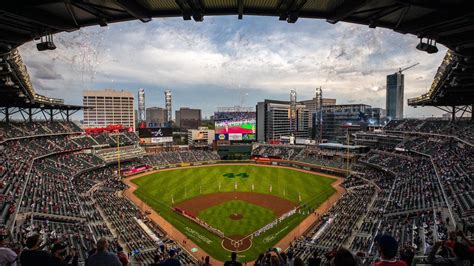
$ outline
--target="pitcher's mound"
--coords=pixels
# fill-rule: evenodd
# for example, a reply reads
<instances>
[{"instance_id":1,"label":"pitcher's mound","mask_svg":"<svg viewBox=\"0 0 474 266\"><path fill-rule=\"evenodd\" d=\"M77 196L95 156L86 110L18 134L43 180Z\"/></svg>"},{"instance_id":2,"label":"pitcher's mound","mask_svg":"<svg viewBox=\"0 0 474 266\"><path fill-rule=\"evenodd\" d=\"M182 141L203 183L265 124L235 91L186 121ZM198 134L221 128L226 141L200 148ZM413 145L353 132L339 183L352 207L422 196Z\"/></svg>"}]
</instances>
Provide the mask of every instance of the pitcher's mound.
<instances>
[{"instance_id":1,"label":"pitcher's mound","mask_svg":"<svg viewBox=\"0 0 474 266\"><path fill-rule=\"evenodd\" d=\"M243 215L239 213L234 213L230 215L229 218L233 220L239 220L243 218Z\"/></svg>"}]
</instances>

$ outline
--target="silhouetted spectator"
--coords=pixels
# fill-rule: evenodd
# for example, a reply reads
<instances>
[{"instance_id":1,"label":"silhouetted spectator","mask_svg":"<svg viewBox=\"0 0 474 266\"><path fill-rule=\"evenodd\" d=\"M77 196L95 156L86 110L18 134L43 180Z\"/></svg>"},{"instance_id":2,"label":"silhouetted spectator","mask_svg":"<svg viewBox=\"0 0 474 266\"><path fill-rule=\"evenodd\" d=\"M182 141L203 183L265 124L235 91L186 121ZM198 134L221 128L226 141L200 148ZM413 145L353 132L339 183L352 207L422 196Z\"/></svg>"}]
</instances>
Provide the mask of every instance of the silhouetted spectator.
<instances>
[{"instance_id":1,"label":"silhouetted spectator","mask_svg":"<svg viewBox=\"0 0 474 266\"><path fill-rule=\"evenodd\" d=\"M379 252L381 258L378 262L374 263L374 266L408 266L405 262L398 259L396 257L398 250L398 244L396 240L392 236L388 235L383 235L376 237L375 241L377 244Z\"/></svg>"},{"instance_id":2,"label":"silhouetted spectator","mask_svg":"<svg viewBox=\"0 0 474 266\"><path fill-rule=\"evenodd\" d=\"M237 261L237 254L234 252L232 252L231 255L231 259L230 261L226 261L224 264L224 266L242 266L242 264L241 263Z\"/></svg>"},{"instance_id":3,"label":"silhouetted spectator","mask_svg":"<svg viewBox=\"0 0 474 266\"><path fill-rule=\"evenodd\" d=\"M108 252L109 246L109 242L104 237L97 242L97 252L89 257L87 261L87 266L122 266L122 264L119 259L115 254Z\"/></svg>"},{"instance_id":4,"label":"silhouetted spectator","mask_svg":"<svg viewBox=\"0 0 474 266\"><path fill-rule=\"evenodd\" d=\"M171 249L169 252L169 257L168 259L164 261L163 266L179 266L181 265L179 261L176 257L177 257L177 254L175 250Z\"/></svg>"},{"instance_id":5,"label":"silhouetted spectator","mask_svg":"<svg viewBox=\"0 0 474 266\"><path fill-rule=\"evenodd\" d=\"M46 266L48 263L49 256L48 252L42 250L41 239L40 235L36 234L27 238L26 243L26 249L23 250L20 255L20 261L22 266Z\"/></svg>"},{"instance_id":6,"label":"silhouetted spectator","mask_svg":"<svg viewBox=\"0 0 474 266\"><path fill-rule=\"evenodd\" d=\"M0 235L0 265L3 265L16 266L17 254L14 252L9 248L4 246L4 239L7 237L4 235Z\"/></svg>"}]
</instances>

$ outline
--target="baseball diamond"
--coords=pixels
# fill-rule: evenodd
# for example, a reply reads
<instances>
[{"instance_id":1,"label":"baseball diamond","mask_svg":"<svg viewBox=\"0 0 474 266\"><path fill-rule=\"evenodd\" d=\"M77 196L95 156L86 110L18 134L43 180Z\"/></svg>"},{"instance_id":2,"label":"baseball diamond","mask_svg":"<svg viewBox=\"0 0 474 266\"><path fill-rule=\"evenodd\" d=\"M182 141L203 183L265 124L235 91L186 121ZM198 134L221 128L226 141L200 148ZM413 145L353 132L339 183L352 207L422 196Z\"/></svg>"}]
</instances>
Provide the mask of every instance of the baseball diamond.
<instances>
[{"instance_id":1,"label":"baseball diamond","mask_svg":"<svg viewBox=\"0 0 474 266\"><path fill-rule=\"evenodd\" d=\"M137 188L133 193L182 233L215 259L224 260L230 251L236 251L243 260L250 261L256 258L259 252L274 245L307 217L336 191L332 185L336 179L315 173L282 167L241 164L224 164L161 170L132 180Z\"/></svg>"}]
</instances>

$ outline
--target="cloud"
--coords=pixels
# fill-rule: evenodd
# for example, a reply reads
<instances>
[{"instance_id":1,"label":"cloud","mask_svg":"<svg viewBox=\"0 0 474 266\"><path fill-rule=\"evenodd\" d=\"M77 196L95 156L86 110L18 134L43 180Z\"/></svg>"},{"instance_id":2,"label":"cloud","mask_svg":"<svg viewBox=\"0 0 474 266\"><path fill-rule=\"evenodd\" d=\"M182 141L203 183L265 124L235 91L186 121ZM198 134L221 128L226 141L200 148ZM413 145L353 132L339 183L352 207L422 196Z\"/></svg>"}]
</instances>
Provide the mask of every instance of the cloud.
<instances>
[{"instance_id":1,"label":"cloud","mask_svg":"<svg viewBox=\"0 0 474 266\"><path fill-rule=\"evenodd\" d=\"M80 103L82 90L89 88L108 88L127 89L135 92L140 87L144 87L152 98L159 99L164 88L175 90L175 100L183 105L199 107L192 96L197 91L209 88L235 96L245 87L256 96L246 104L252 106L265 98L287 99L290 88L298 90L298 99L311 98L314 93L314 88L322 86L325 97L337 98L340 103L359 102L381 107L385 105L385 76L415 62L421 63L405 73L406 98L424 93L429 86L446 50L441 47L439 54L429 55L416 50L417 38L409 35L402 35L386 29L370 29L365 26L343 23L331 25L319 20L300 19L296 24L281 23L276 18L258 17L248 17L241 22L232 17L207 17L203 23L184 22L180 19L156 19L146 24L135 22L113 24L106 28L93 27L82 29L76 32L60 34L54 38L58 48L54 51L37 52L33 43L25 44L20 50L29 69L34 85L40 90L54 97L62 97L74 103ZM208 115L217 107L230 102L229 97L222 93L217 94L209 93L213 104L206 104L204 112ZM411 110L407 107L408 115L417 115L423 109Z\"/></svg>"}]
</instances>

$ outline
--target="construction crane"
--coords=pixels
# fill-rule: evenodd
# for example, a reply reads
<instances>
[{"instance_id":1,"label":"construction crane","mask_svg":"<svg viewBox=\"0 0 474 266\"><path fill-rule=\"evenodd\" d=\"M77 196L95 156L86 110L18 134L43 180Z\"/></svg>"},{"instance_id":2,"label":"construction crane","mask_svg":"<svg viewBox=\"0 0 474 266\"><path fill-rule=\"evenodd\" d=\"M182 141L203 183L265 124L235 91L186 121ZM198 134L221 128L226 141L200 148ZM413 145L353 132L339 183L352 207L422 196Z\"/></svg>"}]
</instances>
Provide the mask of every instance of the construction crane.
<instances>
[{"instance_id":1,"label":"construction crane","mask_svg":"<svg viewBox=\"0 0 474 266\"><path fill-rule=\"evenodd\" d=\"M402 69L403 68L399 68L398 73L401 74L402 74L402 72L414 67L420 64L418 62L412 65Z\"/></svg>"}]
</instances>

